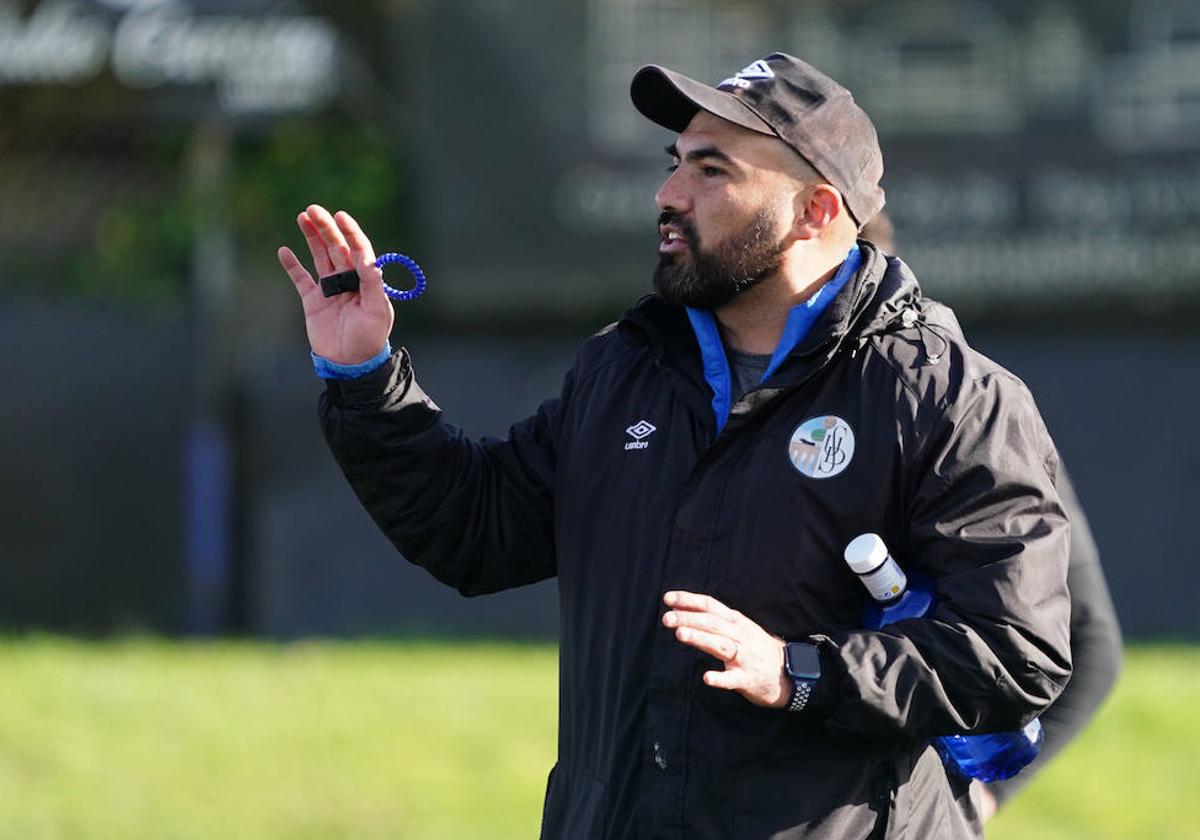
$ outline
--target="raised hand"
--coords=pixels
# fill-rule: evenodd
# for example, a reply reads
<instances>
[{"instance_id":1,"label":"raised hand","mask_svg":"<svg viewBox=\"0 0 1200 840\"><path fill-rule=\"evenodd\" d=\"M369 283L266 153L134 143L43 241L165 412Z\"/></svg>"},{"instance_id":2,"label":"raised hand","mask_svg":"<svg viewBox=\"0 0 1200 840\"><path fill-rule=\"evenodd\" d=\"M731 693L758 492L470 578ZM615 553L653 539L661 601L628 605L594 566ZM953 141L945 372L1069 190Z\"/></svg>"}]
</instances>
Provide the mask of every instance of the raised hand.
<instances>
[{"instance_id":1,"label":"raised hand","mask_svg":"<svg viewBox=\"0 0 1200 840\"><path fill-rule=\"evenodd\" d=\"M749 618L708 595L681 591L670 591L664 594L664 603L672 609L664 613L662 621L665 626L674 629L676 638L681 642L709 654L724 663L724 670L711 670L704 673L703 680L707 685L717 688L736 691L751 702L761 706L781 708L788 704L793 684L784 672L784 641L768 632Z\"/></svg>"},{"instance_id":2,"label":"raised hand","mask_svg":"<svg viewBox=\"0 0 1200 840\"><path fill-rule=\"evenodd\" d=\"M392 304L384 292L382 271L374 265L375 255L370 242L355 220L344 210L332 216L324 207L313 204L297 217L297 222L309 248L318 278L353 269L359 275L360 287L359 292L348 292L325 298L318 283L286 245L277 251L279 261L296 288L302 302L308 338L315 353L339 364L357 364L373 358L385 347L395 318Z\"/></svg>"}]
</instances>

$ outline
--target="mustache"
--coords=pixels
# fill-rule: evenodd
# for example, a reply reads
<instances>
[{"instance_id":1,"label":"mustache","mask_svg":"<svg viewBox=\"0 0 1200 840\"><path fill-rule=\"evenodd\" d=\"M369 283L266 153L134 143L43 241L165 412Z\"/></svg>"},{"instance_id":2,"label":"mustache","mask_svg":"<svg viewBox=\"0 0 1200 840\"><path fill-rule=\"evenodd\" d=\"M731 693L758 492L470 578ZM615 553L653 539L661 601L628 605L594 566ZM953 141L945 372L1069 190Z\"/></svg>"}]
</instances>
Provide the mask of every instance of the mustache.
<instances>
[{"instance_id":1,"label":"mustache","mask_svg":"<svg viewBox=\"0 0 1200 840\"><path fill-rule=\"evenodd\" d=\"M698 234L691 220L682 217L671 211L663 211L658 218L658 227L670 224L680 229L680 233L688 243L689 247L695 252L699 249L699 239Z\"/></svg>"}]
</instances>

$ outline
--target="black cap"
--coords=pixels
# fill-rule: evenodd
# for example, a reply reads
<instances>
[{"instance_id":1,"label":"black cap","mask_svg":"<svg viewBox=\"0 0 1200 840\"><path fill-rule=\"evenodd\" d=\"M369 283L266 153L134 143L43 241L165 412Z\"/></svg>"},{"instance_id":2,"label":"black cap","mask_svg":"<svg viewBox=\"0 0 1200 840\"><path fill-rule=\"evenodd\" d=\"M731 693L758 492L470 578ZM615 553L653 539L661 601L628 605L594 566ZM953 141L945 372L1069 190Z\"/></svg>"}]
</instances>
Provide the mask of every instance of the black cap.
<instances>
[{"instance_id":1,"label":"black cap","mask_svg":"<svg viewBox=\"0 0 1200 840\"><path fill-rule=\"evenodd\" d=\"M877 214L886 201L879 182L883 172L882 155L873 123L848 90L804 61L783 53L772 53L712 87L655 64L639 68L632 81L631 94L634 105L647 118L673 131L682 132L700 109L749 129L781 138L842 194L845 204L860 227Z\"/></svg>"}]
</instances>

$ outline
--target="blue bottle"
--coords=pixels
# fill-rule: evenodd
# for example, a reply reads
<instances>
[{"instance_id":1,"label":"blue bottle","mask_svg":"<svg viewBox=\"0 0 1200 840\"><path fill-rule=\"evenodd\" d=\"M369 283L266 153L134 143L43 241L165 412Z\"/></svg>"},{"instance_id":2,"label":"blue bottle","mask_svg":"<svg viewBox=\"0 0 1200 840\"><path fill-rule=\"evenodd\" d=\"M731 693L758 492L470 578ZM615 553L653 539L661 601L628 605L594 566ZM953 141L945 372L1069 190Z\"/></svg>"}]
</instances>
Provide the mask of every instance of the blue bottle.
<instances>
[{"instance_id":1,"label":"blue bottle","mask_svg":"<svg viewBox=\"0 0 1200 840\"><path fill-rule=\"evenodd\" d=\"M877 534L867 533L853 539L844 550L845 560L871 594L873 600L863 608L863 623L868 629L876 629L904 619L923 617L931 611L935 602L935 588L931 579L916 570L906 574L890 555L883 540ZM1038 753L1044 734L1040 721L1034 719L1021 730L989 734L943 736L934 740L934 745L946 766L966 777L988 782L1009 778L1031 762Z\"/></svg>"}]
</instances>

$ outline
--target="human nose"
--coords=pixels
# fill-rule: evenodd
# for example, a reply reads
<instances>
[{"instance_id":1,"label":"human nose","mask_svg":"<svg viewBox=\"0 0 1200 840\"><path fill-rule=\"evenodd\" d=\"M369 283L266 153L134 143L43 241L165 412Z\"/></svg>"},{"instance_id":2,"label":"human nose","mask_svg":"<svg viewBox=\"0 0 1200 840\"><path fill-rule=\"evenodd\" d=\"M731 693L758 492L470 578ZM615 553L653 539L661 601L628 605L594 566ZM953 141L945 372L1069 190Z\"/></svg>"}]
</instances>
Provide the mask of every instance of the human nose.
<instances>
[{"instance_id":1,"label":"human nose","mask_svg":"<svg viewBox=\"0 0 1200 840\"><path fill-rule=\"evenodd\" d=\"M690 202L682 183L680 170L676 168L663 183L655 194L655 201L658 208L662 211L685 212L690 208Z\"/></svg>"}]
</instances>

